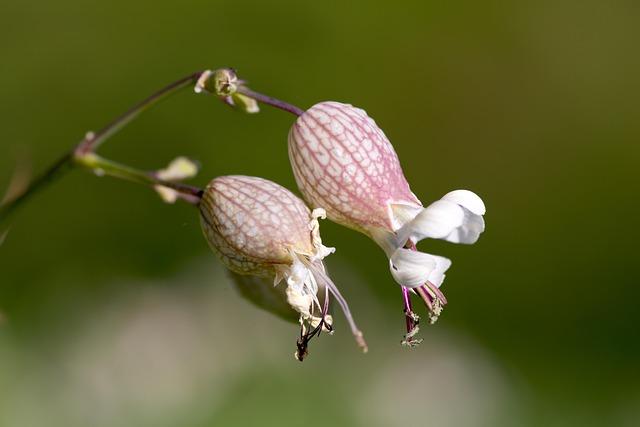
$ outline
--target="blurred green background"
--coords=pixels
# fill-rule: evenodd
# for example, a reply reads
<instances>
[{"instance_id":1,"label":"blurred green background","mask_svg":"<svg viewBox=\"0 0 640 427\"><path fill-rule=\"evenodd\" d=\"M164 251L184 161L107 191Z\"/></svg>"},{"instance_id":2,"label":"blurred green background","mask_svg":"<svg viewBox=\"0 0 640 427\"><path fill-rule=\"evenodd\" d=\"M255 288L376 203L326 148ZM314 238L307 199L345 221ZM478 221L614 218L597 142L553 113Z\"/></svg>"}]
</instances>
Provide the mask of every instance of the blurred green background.
<instances>
[{"instance_id":1,"label":"blurred green background","mask_svg":"<svg viewBox=\"0 0 640 427\"><path fill-rule=\"evenodd\" d=\"M232 66L257 89L305 108L325 99L348 102L367 110L392 140L413 190L425 204L458 187L474 190L487 202L487 230L475 247L422 241L422 248L454 259L443 289L450 302L437 325L422 329L423 346L411 352L398 345L404 331L400 296L381 250L365 237L325 221L322 225L324 243L339 249L327 262L370 343L370 354L359 354L340 315L336 335L312 342L311 355L302 365L292 358L297 329L239 299L201 234L197 214L190 205L163 205L151 190L76 170L38 196L16 218L0 254L0 426L204 426L233 425L294 426L495 426L640 425L640 328L638 254L640 195L640 54L640 4L636 1L571 0L518 2L432 1L155 1L1 1L0 6L0 188L6 188L17 160L27 157L38 172L83 137L163 85L199 69ZM187 90L148 112L104 146L103 155L141 168L156 169L180 154L201 160L200 185L221 174L259 175L296 189L287 159L286 136L294 117L268 107L250 117Z\"/></svg>"}]
</instances>

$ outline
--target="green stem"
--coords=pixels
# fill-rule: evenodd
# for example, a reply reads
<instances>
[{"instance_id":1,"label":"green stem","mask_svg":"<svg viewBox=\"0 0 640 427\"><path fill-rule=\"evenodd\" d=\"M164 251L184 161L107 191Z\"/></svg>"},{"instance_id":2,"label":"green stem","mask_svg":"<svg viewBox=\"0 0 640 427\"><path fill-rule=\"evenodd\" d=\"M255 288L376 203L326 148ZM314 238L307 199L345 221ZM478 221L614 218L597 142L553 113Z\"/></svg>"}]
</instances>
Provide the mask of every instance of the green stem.
<instances>
[{"instance_id":1,"label":"green stem","mask_svg":"<svg viewBox=\"0 0 640 427\"><path fill-rule=\"evenodd\" d=\"M171 182L159 179L154 172L143 171L104 158L94 153L89 153L75 156L75 162L80 165L99 175L105 175L148 186L162 186L170 188L178 192L181 198L193 204L198 204L203 191L199 188L179 183Z\"/></svg>"},{"instance_id":2,"label":"green stem","mask_svg":"<svg viewBox=\"0 0 640 427\"><path fill-rule=\"evenodd\" d=\"M74 166L74 159L93 152L103 143L135 118L141 113L162 100L184 88L188 87L196 83L202 72L197 72L182 78L166 86L132 107L96 133L89 132L81 142L72 150L64 156L30 184L28 188L16 197L0 205L0 225L7 221L18 209L35 194L62 174Z\"/></svg>"},{"instance_id":3,"label":"green stem","mask_svg":"<svg viewBox=\"0 0 640 427\"><path fill-rule=\"evenodd\" d=\"M116 133L143 112L160 101L177 92L196 83L202 72L197 72L180 79L166 86L142 101L132 107L95 134L89 133L77 148L84 153L95 151L103 142Z\"/></svg>"}]
</instances>

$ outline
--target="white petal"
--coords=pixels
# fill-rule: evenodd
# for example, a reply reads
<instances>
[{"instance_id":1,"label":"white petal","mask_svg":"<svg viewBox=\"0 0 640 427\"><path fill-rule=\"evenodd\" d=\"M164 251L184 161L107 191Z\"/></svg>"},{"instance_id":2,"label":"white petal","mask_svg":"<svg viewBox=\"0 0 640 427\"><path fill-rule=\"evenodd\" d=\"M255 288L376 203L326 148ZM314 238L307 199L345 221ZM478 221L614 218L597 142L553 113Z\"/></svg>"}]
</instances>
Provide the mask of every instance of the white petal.
<instances>
[{"instance_id":1,"label":"white petal","mask_svg":"<svg viewBox=\"0 0 640 427\"><path fill-rule=\"evenodd\" d=\"M486 213L486 209L484 203L480 197L474 193L468 190L455 190L448 193L440 199L443 200L447 200L455 203L467 209L473 213L473 214L482 216Z\"/></svg>"},{"instance_id":2,"label":"white petal","mask_svg":"<svg viewBox=\"0 0 640 427\"><path fill-rule=\"evenodd\" d=\"M445 277L444 273L448 270L451 265L451 261L447 258L435 255L431 255L436 261L436 267L428 277L428 281L434 285L439 288L443 282Z\"/></svg>"},{"instance_id":3,"label":"white petal","mask_svg":"<svg viewBox=\"0 0 640 427\"><path fill-rule=\"evenodd\" d=\"M404 226L398 233L401 242L410 237L415 242L419 241L425 238L444 239L457 228L463 225L465 217L464 209L456 203L442 200L438 200L424 209L409 223Z\"/></svg>"},{"instance_id":4,"label":"white petal","mask_svg":"<svg viewBox=\"0 0 640 427\"><path fill-rule=\"evenodd\" d=\"M485 223L482 216L476 215L465 208L465 218L462 226L452 231L444 240L454 243L471 244L475 243L485 228Z\"/></svg>"},{"instance_id":5,"label":"white petal","mask_svg":"<svg viewBox=\"0 0 640 427\"><path fill-rule=\"evenodd\" d=\"M402 203L394 203L392 202L388 204L389 214L390 219L393 226L393 230L397 230L407 223L414 219L417 214L424 209L422 205Z\"/></svg>"},{"instance_id":6,"label":"white petal","mask_svg":"<svg viewBox=\"0 0 640 427\"><path fill-rule=\"evenodd\" d=\"M403 245L410 238L414 243L426 238L442 239L455 243L471 244L476 242L485 227L484 219L479 212L485 213L484 203L478 196L468 190L457 190L447 194L441 199L431 204L416 216L413 220L398 231L398 246Z\"/></svg>"},{"instance_id":7,"label":"white petal","mask_svg":"<svg viewBox=\"0 0 640 427\"><path fill-rule=\"evenodd\" d=\"M429 281L438 287L444 279L444 272L451 266L451 261L446 258L407 249L399 248L393 255L390 260L390 270L394 278L400 285L413 288L420 286Z\"/></svg>"}]
</instances>

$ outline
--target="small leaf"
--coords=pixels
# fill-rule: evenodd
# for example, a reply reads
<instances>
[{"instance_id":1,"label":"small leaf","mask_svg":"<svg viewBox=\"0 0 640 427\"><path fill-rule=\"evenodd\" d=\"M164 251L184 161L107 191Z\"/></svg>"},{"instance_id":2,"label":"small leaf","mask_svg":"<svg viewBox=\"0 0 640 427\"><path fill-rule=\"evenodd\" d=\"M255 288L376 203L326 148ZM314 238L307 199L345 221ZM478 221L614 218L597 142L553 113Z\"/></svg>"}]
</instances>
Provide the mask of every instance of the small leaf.
<instances>
[{"instance_id":1,"label":"small leaf","mask_svg":"<svg viewBox=\"0 0 640 427\"><path fill-rule=\"evenodd\" d=\"M167 168L157 171L155 175L159 179L163 180L163 181L176 182L191 178L197 175L199 169L197 164L193 161L185 157L178 157L169 164ZM178 192L170 188L162 186L154 186L155 189L163 200L164 201L171 204L175 203L179 196Z\"/></svg>"}]
</instances>

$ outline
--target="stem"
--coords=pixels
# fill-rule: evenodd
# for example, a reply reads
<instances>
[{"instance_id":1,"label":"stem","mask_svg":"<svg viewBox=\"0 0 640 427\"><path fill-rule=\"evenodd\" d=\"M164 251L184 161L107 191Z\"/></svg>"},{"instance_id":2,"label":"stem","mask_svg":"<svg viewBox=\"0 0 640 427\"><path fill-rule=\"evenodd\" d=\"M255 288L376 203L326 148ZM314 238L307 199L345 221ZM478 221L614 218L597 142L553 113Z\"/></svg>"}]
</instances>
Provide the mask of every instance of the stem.
<instances>
[{"instance_id":1,"label":"stem","mask_svg":"<svg viewBox=\"0 0 640 427\"><path fill-rule=\"evenodd\" d=\"M103 142L116 133L143 112L160 101L184 88L196 83L202 72L197 72L180 79L166 86L142 101L132 107L95 134L89 133L85 139L80 144L78 149L81 153L94 152Z\"/></svg>"},{"instance_id":2,"label":"stem","mask_svg":"<svg viewBox=\"0 0 640 427\"><path fill-rule=\"evenodd\" d=\"M182 78L166 86L137 104L115 119L102 129L96 133L89 132L77 146L49 168L46 172L33 181L25 191L15 198L0 205L0 224L6 221L13 213L36 193L64 172L71 168L74 164L74 158L81 157L95 151L98 147L141 113L158 102L186 87L195 84L202 72L197 72ZM173 184L165 186L172 188Z\"/></svg>"},{"instance_id":3,"label":"stem","mask_svg":"<svg viewBox=\"0 0 640 427\"><path fill-rule=\"evenodd\" d=\"M59 175L69 169L73 166L73 153L67 153L56 162L46 171L34 180L24 192L18 196L8 201L0 206L0 225L7 220L26 202L39 191L46 187L50 183Z\"/></svg>"},{"instance_id":4,"label":"stem","mask_svg":"<svg viewBox=\"0 0 640 427\"><path fill-rule=\"evenodd\" d=\"M254 99L259 102L272 106L290 113L297 116L301 116L305 111L293 105L288 103L266 95L256 92L250 89L245 86L239 86L237 89L237 93L239 93Z\"/></svg>"},{"instance_id":5,"label":"stem","mask_svg":"<svg viewBox=\"0 0 640 427\"><path fill-rule=\"evenodd\" d=\"M178 192L183 199L193 204L198 204L202 195L202 190L196 187L162 180L156 177L154 172L142 171L101 157L93 153L77 156L76 155L75 162L99 175L105 175L149 186L162 186L170 188Z\"/></svg>"}]
</instances>

